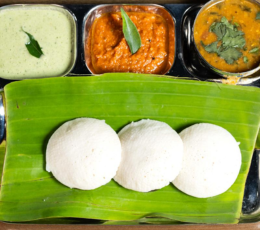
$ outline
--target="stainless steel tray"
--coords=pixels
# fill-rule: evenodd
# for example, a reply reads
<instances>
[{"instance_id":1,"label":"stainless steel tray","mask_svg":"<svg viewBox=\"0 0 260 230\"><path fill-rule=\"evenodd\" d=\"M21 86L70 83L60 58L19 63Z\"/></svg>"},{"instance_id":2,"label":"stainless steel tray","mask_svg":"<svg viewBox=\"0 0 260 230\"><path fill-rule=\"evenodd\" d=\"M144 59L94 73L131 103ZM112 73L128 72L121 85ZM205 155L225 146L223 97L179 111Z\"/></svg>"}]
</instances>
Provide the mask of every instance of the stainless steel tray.
<instances>
[{"instance_id":1,"label":"stainless steel tray","mask_svg":"<svg viewBox=\"0 0 260 230\"><path fill-rule=\"evenodd\" d=\"M194 20L201 6L202 5L188 4L164 4L163 6L169 11L175 20L176 44L175 62L167 75L189 78L205 81L213 81L220 82L222 78L207 70L198 60L193 46L191 33ZM250 223L260 221L259 188L259 158L260 150L255 150L252 161L246 184L242 208L242 215L239 223ZM76 64L68 76L83 75L91 74L87 67L86 67L84 55L84 19L88 12L99 5L89 4L83 5L63 5L67 8L74 14L77 20L78 33L77 38L77 55ZM63 219L40 220L26 223L39 223L43 224L62 223L91 224L100 224L100 221L96 220L78 219L71 219L69 218L65 220ZM3 139L5 135L4 130L5 130L3 101L1 96L0 101L0 139ZM260 80L256 77L252 79L243 80L239 83L256 87L260 87ZM11 82L10 80L0 79L0 88L3 88L7 84Z\"/></svg>"}]
</instances>

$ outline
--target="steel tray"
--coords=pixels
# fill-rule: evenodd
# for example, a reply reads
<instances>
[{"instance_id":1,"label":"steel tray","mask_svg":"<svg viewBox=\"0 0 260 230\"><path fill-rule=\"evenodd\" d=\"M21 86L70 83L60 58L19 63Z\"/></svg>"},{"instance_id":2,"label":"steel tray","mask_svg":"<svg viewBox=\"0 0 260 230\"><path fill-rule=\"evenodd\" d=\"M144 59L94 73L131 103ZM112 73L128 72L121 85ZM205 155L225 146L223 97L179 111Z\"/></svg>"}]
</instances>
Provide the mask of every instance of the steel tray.
<instances>
[{"instance_id":1,"label":"steel tray","mask_svg":"<svg viewBox=\"0 0 260 230\"><path fill-rule=\"evenodd\" d=\"M222 78L207 70L198 60L192 40L192 29L195 17L202 5L192 4L162 4L171 14L175 20L176 42L176 55L174 64L167 75L182 77L188 77L199 80L206 81L213 81L220 82ZM252 223L260 220L259 183L259 157L260 151L255 149L253 156L251 165L246 184L242 208L242 213L240 223ZM86 67L84 55L84 19L88 12L97 6L97 4L81 4L77 5L63 5L67 8L74 14L77 20L78 33L77 40L77 59L74 67L68 76L83 75L87 75L91 74L87 67ZM74 224L100 224L100 221L96 220L80 219L75 219L67 218L65 223ZM3 109L3 101L0 97L0 139L4 138L4 131L5 127ZM260 81L257 76L252 79L245 79L239 83L256 87L260 87ZM27 222L33 224L37 223L46 224L53 224L64 223L64 219L50 219L46 220ZM0 88L3 88L7 84L11 82L10 80L0 79Z\"/></svg>"}]
</instances>

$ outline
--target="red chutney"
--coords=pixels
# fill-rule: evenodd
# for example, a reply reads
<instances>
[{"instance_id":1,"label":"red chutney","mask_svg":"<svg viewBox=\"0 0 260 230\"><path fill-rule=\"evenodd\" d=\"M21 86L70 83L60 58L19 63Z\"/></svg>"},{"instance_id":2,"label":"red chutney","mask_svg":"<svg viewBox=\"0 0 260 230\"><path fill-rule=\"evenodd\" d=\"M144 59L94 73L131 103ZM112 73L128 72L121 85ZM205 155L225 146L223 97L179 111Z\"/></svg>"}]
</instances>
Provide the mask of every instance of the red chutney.
<instances>
[{"instance_id":1,"label":"red chutney","mask_svg":"<svg viewBox=\"0 0 260 230\"><path fill-rule=\"evenodd\" d=\"M127 12L128 15L136 26L141 37L142 45L140 49L136 53L132 55L122 31L122 22L121 13L107 13L96 19L91 28L90 40L86 46L90 51L92 69L93 73L99 74L109 72L136 72L141 73L164 74L169 64L172 65L174 57L169 57L169 34L167 22L159 15L151 13L139 12Z\"/></svg>"}]
</instances>

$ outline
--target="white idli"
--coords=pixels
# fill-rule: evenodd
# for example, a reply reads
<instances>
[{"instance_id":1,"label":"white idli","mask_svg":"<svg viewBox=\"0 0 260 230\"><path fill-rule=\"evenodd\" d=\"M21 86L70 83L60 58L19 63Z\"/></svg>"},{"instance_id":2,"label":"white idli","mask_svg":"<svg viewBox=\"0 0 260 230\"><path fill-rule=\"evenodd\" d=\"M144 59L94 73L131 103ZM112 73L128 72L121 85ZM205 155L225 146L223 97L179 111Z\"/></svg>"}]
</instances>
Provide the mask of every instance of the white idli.
<instances>
[{"instance_id":1,"label":"white idli","mask_svg":"<svg viewBox=\"0 0 260 230\"><path fill-rule=\"evenodd\" d=\"M48 142L46 154L46 162L47 160L46 170L52 173L56 179L65 185L71 188L76 188L84 190L88 190L97 188L109 182L115 175L119 165L121 157L121 145L118 136L114 130L102 120L90 118L79 118L68 122L67 122L60 126L53 134Z\"/></svg>"},{"instance_id":2,"label":"white idli","mask_svg":"<svg viewBox=\"0 0 260 230\"><path fill-rule=\"evenodd\" d=\"M124 187L133 190L141 192L147 192L167 186L177 175L181 168L183 149L183 144L181 139L179 136L170 126L163 122L152 120L143 120L136 122L134 122L124 127L118 134L122 145L122 157L120 165L114 180Z\"/></svg>"},{"instance_id":3,"label":"white idli","mask_svg":"<svg viewBox=\"0 0 260 230\"><path fill-rule=\"evenodd\" d=\"M202 123L193 125L185 129L180 133L184 146L184 151L182 168L179 174L173 182L174 185L180 190L189 195L200 198L205 198L218 195L228 190L235 181L239 173L241 162L241 153L239 148L239 144L229 132L223 128L212 124Z\"/></svg>"}]
</instances>

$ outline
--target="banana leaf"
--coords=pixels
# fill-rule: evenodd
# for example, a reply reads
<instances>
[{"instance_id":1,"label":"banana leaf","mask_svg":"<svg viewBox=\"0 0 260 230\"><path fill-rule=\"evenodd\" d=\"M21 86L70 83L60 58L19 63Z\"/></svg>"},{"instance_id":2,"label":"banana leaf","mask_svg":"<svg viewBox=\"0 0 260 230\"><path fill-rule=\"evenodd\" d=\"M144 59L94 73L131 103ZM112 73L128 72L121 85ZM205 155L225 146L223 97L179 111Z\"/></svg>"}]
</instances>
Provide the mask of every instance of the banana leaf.
<instances>
[{"instance_id":1,"label":"banana leaf","mask_svg":"<svg viewBox=\"0 0 260 230\"><path fill-rule=\"evenodd\" d=\"M4 140L0 145L0 181L1 181L3 169L4 161L5 157L6 143Z\"/></svg>"},{"instance_id":2,"label":"banana leaf","mask_svg":"<svg viewBox=\"0 0 260 230\"><path fill-rule=\"evenodd\" d=\"M257 138L255 146L256 149L260 150L260 133L259 131Z\"/></svg>"},{"instance_id":3,"label":"banana leaf","mask_svg":"<svg viewBox=\"0 0 260 230\"><path fill-rule=\"evenodd\" d=\"M25 80L8 84L4 89L6 106L7 134L5 160L0 195L0 221L18 222L49 218L82 218L104 220L108 223L138 223L151 222L160 223L160 219L165 219L161 223L169 222L176 223L176 221L199 223L238 223L240 217L245 184L259 128L260 118L260 89L252 87L226 85L207 82L174 79L149 75L133 74L121 74L117 73L88 77L64 77L60 78ZM205 122L216 124L228 130L240 144L242 156L242 165L238 178L228 191L215 197L200 199L192 197L181 192L171 184L159 190L147 193L141 193L125 189L112 180L108 184L94 190L86 191L71 189L61 184L49 173L45 169L45 153L48 140L54 131L62 124L67 121L80 117L91 117L105 120L116 132L130 122L146 118L163 121L179 132L186 127L196 123Z\"/></svg>"}]
</instances>

